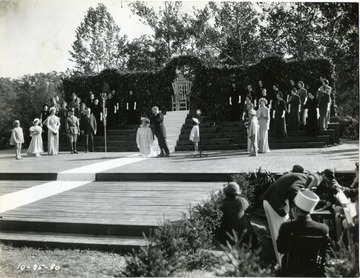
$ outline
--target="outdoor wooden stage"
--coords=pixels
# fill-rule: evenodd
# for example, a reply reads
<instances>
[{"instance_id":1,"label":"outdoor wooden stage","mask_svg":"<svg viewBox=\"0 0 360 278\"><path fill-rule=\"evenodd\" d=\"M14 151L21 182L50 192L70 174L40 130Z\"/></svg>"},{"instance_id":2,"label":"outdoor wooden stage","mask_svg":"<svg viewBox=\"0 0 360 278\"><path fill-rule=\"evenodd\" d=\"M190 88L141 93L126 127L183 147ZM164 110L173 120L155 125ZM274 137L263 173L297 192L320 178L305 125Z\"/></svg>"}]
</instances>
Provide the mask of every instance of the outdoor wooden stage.
<instances>
[{"instance_id":1,"label":"outdoor wooden stage","mask_svg":"<svg viewBox=\"0 0 360 278\"><path fill-rule=\"evenodd\" d=\"M74 155L63 153L55 157L45 156L38 158L24 156L24 160L16 161L12 151L0 151L0 241L21 245L56 247L73 247L118 250L131 248L144 244L143 233L149 234L150 230L165 220L178 220L191 207L207 199L211 191L221 189L223 184L229 180L231 175L241 172L255 171L260 168L267 171L279 173L289 171L294 164L298 164L310 171L320 171L326 168L334 168L338 171L353 172L355 163L358 159L359 146L357 141L326 148L280 150L250 158L244 151L226 151L208 152L208 157L194 158L189 152L173 153L170 158L141 158L135 153L89 153Z\"/></svg>"}]
</instances>

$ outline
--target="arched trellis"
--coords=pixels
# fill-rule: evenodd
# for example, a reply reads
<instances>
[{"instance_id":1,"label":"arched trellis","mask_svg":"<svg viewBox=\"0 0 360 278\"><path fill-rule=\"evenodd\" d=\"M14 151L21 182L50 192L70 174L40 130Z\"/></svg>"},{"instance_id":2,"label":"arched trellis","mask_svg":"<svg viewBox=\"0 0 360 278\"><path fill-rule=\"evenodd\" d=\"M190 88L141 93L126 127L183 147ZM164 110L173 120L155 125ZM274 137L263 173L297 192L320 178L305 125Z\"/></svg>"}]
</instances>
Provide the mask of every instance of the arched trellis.
<instances>
[{"instance_id":1,"label":"arched trellis","mask_svg":"<svg viewBox=\"0 0 360 278\"><path fill-rule=\"evenodd\" d=\"M160 72L160 74L163 78L166 84L171 84L177 79L179 74L183 75L187 80L191 82L191 94L187 98L190 102L190 107L187 107L189 110L196 109L200 91L202 86L203 86L204 78L207 68L202 61L202 60L197 57L189 55L176 57L170 60L166 65Z\"/></svg>"}]
</instances>

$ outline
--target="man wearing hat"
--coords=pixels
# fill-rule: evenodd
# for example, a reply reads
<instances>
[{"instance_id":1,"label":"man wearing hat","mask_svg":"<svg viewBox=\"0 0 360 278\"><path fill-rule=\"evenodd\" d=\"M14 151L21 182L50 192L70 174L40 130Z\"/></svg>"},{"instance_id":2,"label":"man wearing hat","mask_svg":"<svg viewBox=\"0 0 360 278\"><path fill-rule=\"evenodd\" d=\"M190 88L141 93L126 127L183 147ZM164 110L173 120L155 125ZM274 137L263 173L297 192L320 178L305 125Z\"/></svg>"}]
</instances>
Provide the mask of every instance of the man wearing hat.
<instances>
[{"instance_id":1,"label":"man wearing hat","mask_svg":"<svg viewBox=\"0 0 360 278\"><path fill-rule=\"evenodd\" d=\"M312 179L308 177L308 173L304 173L304 168L299 165L294 165L292 171L283 175L278 179L266 190L262 196L264 209L268 223L276 257L279 264L281 264L280 255L277 250L276 241L278 234L279 229L282 223L288 221L290 209L293 205L293 201L298 191L307 187L312 181Z\"/></svg>"},{"instance_id":2,"label":"man wearing hat","mask_svg":"<svg viewBox=\"0 0 360 278\"><path fill-rule=\"evenodd\" d=\"M289 243L291 235L300 236L322 236L328 239L329 233L329 229L327 225L311 220L310 214L314 209L320 199L316 194L309 190L299 190L294 200L295 205L292 209L292 213L295 219L294 221L285 223L282 224L279 231L279 235L277 239L277 244L278 250L281 254L285 254L282 260L284 267L288 252ZM317 275L314 273L312 273L312 276ZM301 266L306 268L306 265Z\"/></svg>"},{"instance_id":3,"label":"man wearing hat","mask_svg":"<svg viewBox=\"0 0 360 278\"><path fill-rule=\"evenodd\" d=\"M71 149L71 153L74 154L78 154L76 145L77 141L77 138L80 133L80 129L79 120L74 114L75 110L74 108L70 108L68 112L68 116L66 119L65 124L66 128L66 132L69 138Z\"/></svg>"}]
</instances>

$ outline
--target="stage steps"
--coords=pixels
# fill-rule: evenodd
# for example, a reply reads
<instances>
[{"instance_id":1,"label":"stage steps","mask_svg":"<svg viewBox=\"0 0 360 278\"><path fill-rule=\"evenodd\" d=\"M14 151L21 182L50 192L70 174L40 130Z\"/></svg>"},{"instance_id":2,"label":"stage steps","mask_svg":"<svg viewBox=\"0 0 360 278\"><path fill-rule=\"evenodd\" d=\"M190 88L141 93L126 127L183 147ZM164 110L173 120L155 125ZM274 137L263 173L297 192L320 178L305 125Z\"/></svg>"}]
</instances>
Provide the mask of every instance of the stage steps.
<instances>
[{"instance_id":1,"label":"stage steps","mask_svg":"<svg viewBox=\"0 0 360 278\"><path fill-rule=\"evenodd\" d=\"M237 122L225 121L220 124L217 124L209 118L203 118L200 126L201 142L200 142L202 150L239 150L247 148L247 138L245 138L244 130L244 126L242 122ZM305 130L299 130L296 134L290 131L288 133L288 137L283 139L273 137L270 131L269 140L270 149L312 148L323 147L336 144L340 142L339 135L340 130L338 123L331 123L328 130L320 131L317 137L308 136ZM184 124L181 129L181 133L175 149L177 151L190 151L194 149L194 145L189 139L190 132L193 126L192 120L192 116L188 115Z\"/></svg>"},{"instance_id":2,"label":"stage steps","mask_svg":"<svg viewBox=\"0 0 360 278\"><path fill-rule=\"evenodd\" d=\"M116 130L107 130L107 152L138 152L138 149L136 145L136 134L137 130L140 125L122 125ZM189 111L184 111L171 111L167 112L164 116L164 123L166 128L167 136L167 142L170 152L174 152L175 148L180 132L182 126ZM95 150L101 152L105 151L105 136L95 136ZM60 150L64 151L66 150L70 151L69 143L61 143ZM84 149L84 138L78 143L80 151Z\"/></svg>"},{"instance_id":3,"label":"stage steps","mask_svg":"<svg viewBox=\"0 0 360 278\"><path fill-rule=\"evenodd\" d=\"M1 242L10 244L13 246L23 247L24 246L36 248L53 248L64 249L68 248L75 249L87 249L111 252L128 252L146 245L145 237L125 237L101 235L76 234L66 233L29 232L28 231L14 231L9 232L0 232L0 238Z\"/></svg>"}]
</instances>

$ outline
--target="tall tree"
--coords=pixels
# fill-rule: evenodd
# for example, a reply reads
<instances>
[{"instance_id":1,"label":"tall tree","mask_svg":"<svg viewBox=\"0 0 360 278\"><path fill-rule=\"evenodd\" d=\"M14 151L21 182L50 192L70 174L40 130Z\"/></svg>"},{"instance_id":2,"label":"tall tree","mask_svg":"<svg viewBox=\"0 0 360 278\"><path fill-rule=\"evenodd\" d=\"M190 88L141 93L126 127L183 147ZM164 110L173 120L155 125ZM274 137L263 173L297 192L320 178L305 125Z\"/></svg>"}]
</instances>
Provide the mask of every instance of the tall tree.
<instances>
[{"instance_id":1,"label":"tall tree","mask_svg":"<svg viewBox=\"0 0 360 278\"><path fill-rule=\"evenodd\" d=\"M327 22L323 29L326 33L324 44L326 48L325 55L333 61L336 67L336 83L337 101L340 115L350 115L356 118L359 117L359 37L359 29L358 25L359 19L359 3L338 3L330 2L328 3L318 3L319 8Z\"/></svg>"},{"instance_id":2,"label":"tall tree","mask_svg":"<svg viewBox=\"0 0 360 278\"><path fill-rule=\"evenodd\" d=\"M259 33L260 14L256 10L253 3L247 2L223 2L219 3L211 2L202 10L197 10L195 14L194 29L198 29L202 28L202 30L197 32L197 46L199 51L204 50L210 51L212 48L212 53L216 55L221 63L242 65L243 64L250 64L259 61L262 57Z\"/></svg>"},{"instance_id":3,"label":"tall tree","mask_svg":"<svg viewBox=\"0 0 360 278\"><path fill-rule=\"evenodd\" d=\"M158 44L153 40L146 35L141 36L128 43L126 48L126 52L128 56L127 65L127 69L131 71L142 71L146 70L150 71L162 67L166 61L165 57L167 56L166 51L163 44Z\"/></svg>"},{"instance_id":4,"label":"tall tree","mask_svg":"<svg viewBox=\"0 0 360 278\"><path fill-rule=\"evenodd\" d=\"M86 74L97 73L106 68L123 68L126 63L124 49L127 40L127 36L120 36L120 29L115 22L111 15L103 4L98 4L97 9L89 8L83 22L79 26L76 31L76 39L72 45L72 51L69 51L71 57L71 61L75 62L77 70Z\"/></svg>"},{"instance_id":5,"label":"tall tree","mask_svg":"<svg viewBox=\"0 0 360 278\"><path fill-rule=\"evenodd\" d=\"M279 52L300 60L309 58L322 56L324 52L324 48L321 42L323 35L324 18L322 17L321 13L316 4L312 3L298 2L296 3L273 3L270 5L264 5L263 10L265 14L264 18L266 23L261 30L263 39L271 44L273 53Z\"/></svg>"},{"instance_id":6,"label":"tall tree","mask_svg":"<svg viewBox=\"0 0 360 278\"><path fill-rule=\"evenodd\" d=\"M191 27L189 16L181 11L182 4L181 1L177 1L173 2L167 1L164 2L164 7L160 7L157 12L154 8L146 6L145 2L137 1L129 3L129 5L133 13L139 16L141 21L149 26L153 29L154 33L153 37L157 44L163 46L166 50L166 58L168 59L175 55L181 55L186 54L191 35L190 31Z\"/></svg>"}]
</instances>

